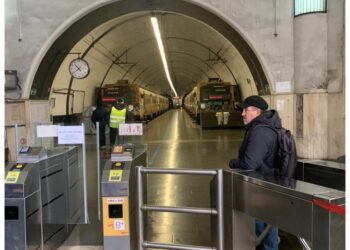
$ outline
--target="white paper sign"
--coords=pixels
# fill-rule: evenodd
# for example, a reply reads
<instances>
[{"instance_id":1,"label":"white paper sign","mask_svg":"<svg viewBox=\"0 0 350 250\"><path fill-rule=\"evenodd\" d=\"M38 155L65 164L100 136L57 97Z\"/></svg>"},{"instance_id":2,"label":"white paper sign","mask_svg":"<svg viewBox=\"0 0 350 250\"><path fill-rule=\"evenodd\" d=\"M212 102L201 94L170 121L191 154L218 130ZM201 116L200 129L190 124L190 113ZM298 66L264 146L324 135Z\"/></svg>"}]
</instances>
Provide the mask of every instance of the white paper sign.
<instances>
[{"instance_id":1,"label":"white paper sign","mask_svg":"<svg viewBox=\"0 0 350 250\"><path fill-rule=\"evenodd\" d=\"M276 110L279 111L283 111L284 109L284 100L277 100L276 105Z\"/></svg>"},{"instance_id":2,"label":"white paper sign","mask_svg":"<svg viewBox=\"0 0 350 250\"><path fill-rule=\"evenodd\" d=\"M83 144L84 142L84 133L83 126L58 126L57 130L58 138L58 144Z\"/></svg>"},{"instance_id":3,"label":"white paper sign","mask_svg":"<svg viewBox=\"0 0 350 250\"><path fill-rule=\"evenodd\" d=\"M124 124L119 124L119 135L143 135L143 128L142 123L122 123Z\"/></svg>"},{"instance_id":4,"label":"white paper sign","mask_svg":"<svg viewBox=\"0 0 350 250\"><path fill-rule=\"evenodd\" d=\"M38 125L37 128L37 137L41 138L42 137L57 137L57 125Z\"/></svg>"},{"instance_id":5,"label":"white paper sign","mask_svg":"<svg viewBox=\"0 0 350 250\"><path fill-rule=\"evenodd\" d=\"M283 81L279 82L276 82L276 93L287 93L292 91L292 89L291 82L289 81Z\"/></svg>"}]
</instances>

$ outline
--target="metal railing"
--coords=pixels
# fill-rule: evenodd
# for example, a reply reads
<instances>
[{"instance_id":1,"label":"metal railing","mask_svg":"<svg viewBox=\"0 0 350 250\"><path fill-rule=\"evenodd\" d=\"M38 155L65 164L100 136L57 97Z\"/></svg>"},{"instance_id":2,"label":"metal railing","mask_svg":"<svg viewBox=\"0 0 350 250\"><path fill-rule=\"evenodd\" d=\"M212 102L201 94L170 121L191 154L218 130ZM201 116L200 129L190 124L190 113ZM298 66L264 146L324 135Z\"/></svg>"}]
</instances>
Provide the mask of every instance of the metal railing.
<instances>
[{"instance_id":1,"label":"metal railing","mask_svg":"<svg viewBox=\"0 0 350 250\"><path fill-rule=\"evenodd\" d=\"M171 169L149 168L138 166L137 169L137 197L138 205L137 203L138 223L138 250L146 248L176 249L189 250L223 250L223 174L223 170L209 170L187 169ZM143 191L142 174L165 174L188 175L209 175L216 176L216 209L212 208L183 207L158 206L143 204ZM143 211L169 212L184 213L201 214L216 215L217 220L216 237L216 247L207 247L190 245L176 244L169 244L154 242L144 241L144 220Z\"/></svg>"}]
</instances>

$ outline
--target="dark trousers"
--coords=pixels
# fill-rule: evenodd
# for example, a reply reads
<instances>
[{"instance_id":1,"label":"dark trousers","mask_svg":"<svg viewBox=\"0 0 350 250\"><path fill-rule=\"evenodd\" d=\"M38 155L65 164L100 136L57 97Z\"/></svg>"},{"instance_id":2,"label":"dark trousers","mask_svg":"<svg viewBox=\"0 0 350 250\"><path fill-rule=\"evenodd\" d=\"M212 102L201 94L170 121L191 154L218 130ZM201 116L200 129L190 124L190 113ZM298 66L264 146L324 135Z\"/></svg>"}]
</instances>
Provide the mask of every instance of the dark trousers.
<instances>
[{"instance_id":1,"label":"dark trousers","mask_svg":"<svg viewBox=\"0 0 350 250\"><path fill-rule=\"evenodd\" d=\"M273 226L272 227L260 246L256 249L261 250L278 250L278 228ZM264 222L260 220L256 220L255 223L255 227L256 235L259 236L267 226L268 225Z\"/></svg>"},{"instance_id":2,"label":"dark trousers","mask_svg":"<svg viewBox=\"0 0 350 250\"><path fill-rule=\"evenodd\" d=\"M105 134L105 124L102 122L100 122L99 127L99 139L100 147L104 146L106 145Z\"/></svg>"},{"instance_id":3,"label":"dark trousers","mask_svg":"<svg viewBox=\"0 0 350 250\"><path fill-rule=\"evenodd\" d=\"M124 140L122 136L119 136L119 129L117 128L110 128L110 146L113 147L114 145L123 144Z\"/></svg>"},{"instance_id":4,"label":"dark trousers","mask_svg":"<svg viewBox=\"0 0 350 250\"><path fill-rule=\"evenodd\" d=\"M118 136L119 138L118 131L119 133L118 128L111 128L110 126L110 147L112 147L116 144L115 143L117 139L117 144L119 143L119 139Z\"/></svg>"}]
</instances>

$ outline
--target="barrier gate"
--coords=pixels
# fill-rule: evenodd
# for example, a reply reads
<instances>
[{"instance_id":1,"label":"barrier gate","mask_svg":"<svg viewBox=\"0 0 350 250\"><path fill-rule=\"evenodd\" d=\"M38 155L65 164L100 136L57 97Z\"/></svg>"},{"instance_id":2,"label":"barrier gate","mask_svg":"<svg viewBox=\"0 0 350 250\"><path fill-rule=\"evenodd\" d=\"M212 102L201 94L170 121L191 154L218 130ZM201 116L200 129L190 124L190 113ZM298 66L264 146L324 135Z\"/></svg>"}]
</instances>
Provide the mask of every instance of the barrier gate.
<instances>
[{"instance_id":1,"label":"barrier gate","mask_svg":"<svg viewBox=\"0 0 350 250\"><path fill-rule=\"evenodd\" d=\"M138 233L139 237L138 242L138 249L140 250L145 248L178 249L203 250L223 250L223 174L223 170L209 170L187 169L173 169L151 168L147 168L139 166L137 168L137 182L138 186L137 195L138 202L137 206L138 216ZM209 175L216 176L216 208L181 207L161 206L148 205L143 203L143 181L142 174L166 174L189 175ZM202 214L215 215L217 220L216 237L216 248L190 245L176 244L169 244L145 241L144 240L144 221L143 223L144 216L143 211L170 212L181 213Z\"/></svg>"},{"instance_id":2,"label":"barrier gate","mask_svg":"<svg viewBox=\"0 0 350 250\"><path fill-rule=\"evenodd\" d=\"M224 249L231 250L255 250L257 242L261 241L263 237L255 238L255 218L259 219L297 236L305 249L332 250L345 249L345 192L327 187L321 186L290 178L279 178L272 175L265 176L255 171L243 170L218 170L164 169L137 167L137 180L138 186L137 195L138 203L137 207L138 215L138 250L146 248L194 250ZM189 207L152 206L143 203L143 191L142 174L158 174L217 175L216 182L217 186L216 195L216 209L195 208ZM211 214L217 216L217 237L216 248L189 245L157 243L144 240L144 215L146 211ZM225 223L223 223L223 215L225 215Z\"/></svg>"},{"instance_id":3,"label":"barrier gate","mask_svg":"<svg viewBox=\"0 0 350 250\"><path fill-rule=\"evenodd\" d=\"M254 227L256 218L260 219L285 231L300 237L304 240L303 244L307 243L311 245L311 249L318 250L332 250L345 249L345 192L338 190L288 178L277 178L271 175L267 176L262 175L254 171L244 170L231 171L224 171L224 191L225 195L224 204L225 222L225 249L230 250L235 249L255 250L255 232ZM306 249L310 249L308 245Z\"/></svg>"}]
</instances>

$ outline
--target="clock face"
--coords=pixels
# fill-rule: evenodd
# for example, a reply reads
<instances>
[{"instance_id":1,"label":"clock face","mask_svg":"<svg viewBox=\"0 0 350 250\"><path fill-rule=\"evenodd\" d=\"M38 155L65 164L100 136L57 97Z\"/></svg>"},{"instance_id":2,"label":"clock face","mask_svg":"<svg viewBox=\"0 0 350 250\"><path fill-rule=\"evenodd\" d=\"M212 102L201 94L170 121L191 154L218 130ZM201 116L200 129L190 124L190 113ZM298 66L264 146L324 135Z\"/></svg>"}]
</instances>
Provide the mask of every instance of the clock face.
<instances>
[{"instance_id":1,"label":"clock face","mask_svg":"<svg viewBox=\"0 0 350 250\"><path fill-rule=\"evenodd\" d=\"M82 79L88 76L89 72L89 67L88 62L83 59L79 58L72 60L69 66L69 71L73 78Z\"/></svg>"}]
</instances>

